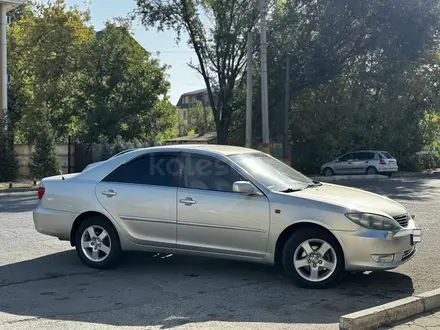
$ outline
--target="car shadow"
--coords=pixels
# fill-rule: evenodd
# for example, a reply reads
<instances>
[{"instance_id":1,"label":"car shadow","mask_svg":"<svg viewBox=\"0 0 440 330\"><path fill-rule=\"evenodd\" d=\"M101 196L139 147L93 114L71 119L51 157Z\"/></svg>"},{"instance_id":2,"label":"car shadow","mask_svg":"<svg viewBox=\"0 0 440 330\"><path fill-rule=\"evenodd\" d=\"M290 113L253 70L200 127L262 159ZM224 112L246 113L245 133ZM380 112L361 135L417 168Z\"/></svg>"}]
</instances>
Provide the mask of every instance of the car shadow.
<instances>
[{"instance_id":1,"label":"car shadow","mask_svg":"<svg viewBox=\"0 0 440 330\"><path fill-rule=\"evenodd\" d=\"M325 290L308 290L297 287L276 268L263 265L207 258L143 253L126 253L120 266L114 269L105 271L88 268L80 263L74 250L62 252L16 263L0 266L0 313L8 313L10 319L19 320L31 317L124 326L159 326L163 329L171 328L188 323L218 322L273 323L294 325L305 324L326 324L337 323L341 315L360 310L412 295L414 291L412 280L406 275L395 272L382 272L366 274L349 274L335 287Z\"/></svg>"}]
</instances>

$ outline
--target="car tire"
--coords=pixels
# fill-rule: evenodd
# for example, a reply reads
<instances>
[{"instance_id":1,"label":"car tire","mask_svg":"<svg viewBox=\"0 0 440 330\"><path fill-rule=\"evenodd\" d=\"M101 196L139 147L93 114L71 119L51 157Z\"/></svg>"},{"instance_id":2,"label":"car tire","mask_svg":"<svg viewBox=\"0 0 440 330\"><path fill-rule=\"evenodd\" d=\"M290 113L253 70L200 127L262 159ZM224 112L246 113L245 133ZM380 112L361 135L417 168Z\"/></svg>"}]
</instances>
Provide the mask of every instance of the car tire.
<instances>
[{"instance_id":1,"label":"car tire","mask_svg":"<svg viewBox=\"0 0 440 330\"><path fill-rule=\"evenodd\" d=\"M121 252L120 241L116 230L109 220L102 216L94 216L85 220L79 227L75 236L75 245L77 253L82 262L88 266L94 268L103 269L110 268L116 265L119 259Z\"/></svg>"},{"instance_id":2,"label":"car tire","mask_svg":"<svg viewBox=\"0 0 440 330\"><path fill-rule=\"evenodd\" d=\"M373 166L371 166L367 168L366 173L368 175L374 175L378 174L378 173L377 169Z\"/></svg>"},{"instance_id":3,"label":"car tire","mask_svg":"<svg viewBox=\"0 0 440 330\"><path fill-rule=\"evenodd\" d=\"M332 168L328 167L326 168L325 168L323 172L326 177L334 176L334 172Z\"/></svg>"},{"instance_id":4,"label":"car tire","mask_svg":"<svg viewBox=\"0 0 440 330\"><path fill-rule=\"evenodd\" d=\"M336 238L324 229L309 228L307 229L302 229L294 233L287 241L284 246L282 253L282 262L285 273L298 285L302 287L314 289L324 289L332 286L340 281L344 275L345 269L344 255L341 247ZM321 265L332 265L335 267L331 269L325 268ZM322 255L320 252L326 250ZM306 245L306 249L302 248Z\"/></svg>"}]
</instances>

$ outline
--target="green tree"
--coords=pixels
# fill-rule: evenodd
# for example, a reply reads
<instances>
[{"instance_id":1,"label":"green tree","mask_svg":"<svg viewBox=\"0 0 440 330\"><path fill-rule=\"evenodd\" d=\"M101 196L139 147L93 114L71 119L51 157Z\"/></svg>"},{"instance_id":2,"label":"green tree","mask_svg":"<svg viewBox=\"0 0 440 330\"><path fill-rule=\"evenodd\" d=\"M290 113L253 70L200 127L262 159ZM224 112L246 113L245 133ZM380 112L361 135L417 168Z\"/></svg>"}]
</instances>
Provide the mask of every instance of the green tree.
<instances>
[{"instance_id":1,"label":"green tree","mask_svg":"<svg viewBox=\"0 0 440 330\"><path fill-rule=\"evenodd\" d=\"M87 69L87 74L84 92L78 99L76 105L81 111L78 120L82 125L80 136L82 140L91 143L97 142L100 137L106 137L111 143L118 136L127 141L136 138L145 139L174 124L167 121L169 115L164 106L169 85L166 79L166 67L160 65L159 61L139 45L132 35L128 25L118 26L112 23L107 23L105 29L99 33L86 53Z\"/></svg>"},{"instance_id":2,"label":"green tree","mask_svg":"<svg viewBox=\"0 0 440 330\"><path fill-rule=\"evenodd\" d=\"M10 87L12 99L11 108L14 118L14 129L17 122L18 136L24 136L27 141L32 141L38 132L37 123L43 119L48 120L54 130L56 137L64 137L74 129L75 120L78 109L75 104L75 100L86 92L82 85L85 72L85 63L84 54L94 36L94 30L88 26L89 14L76 8L68 8L63 0L55 1L50 0L46 3L32 2L15 13L13 22L8 31L8 68L12 78Z\"/></svg>"},{"instance_id":3,"label":"green tree","mask_svg":"<svg viewBox=\"0 0 440 330\"><path fill-rule=\"evenodd\" d=\"M194 105L188 109L188 115L187 119L188 123L187 126L187 130L192 130L197 134L203 134L209 132L215 131L215 123L211 109L208 107L204 107L201 102L198 102Z\"/></svg>"},{"instance_id":4,"label":"green tree","mask_svg":"<svg viewBox=\"0 0 440 330\"><path fill-rule=\"evenodd\" d=\"M61 169L56 151L56 147L54 134L52 129L49 123L44 122L39 125L40 130L36 137L36 145L35 150L32 154L30 158L29 167L31 175L35 179L41 179L46 177L55 175L59 174Z\"/></svg>"},{"instance_id":5,"label":"green tree","mask_svg":"<svg viewBox=\"0 0 440 330\"><path fill-rule=\"evenodd\" d=\"M297 0L293 1L276 1L269 20L268 37L269 42L268 55L270 63L268 67L269 89L270 129L273 139L283 133L284 121L283 111L286 92L289 92L292 103L299 102L310 91L320 91L321 87L329 83L334 85L336 80L343 76L342 81L352 84L360 83L356 91L365 95L365 101L369 101L367 86L377 90L390 86L400 89L405 82L401 75L406 72L414 72L411 67L419 61L433 47L438 27L438 0L401 2L397 8L392 1L370 0L372 1L332 0L312 1ZM315 132L316 120L325 122L332 111L316 114L313 122L307 122L305 118L311 120L309 113L294 118L300 121L293 124L291 142L301 141L301 137L297 135L297 128ZM261 137L261 103L258 95L253 102L258 108L254 134ZM289 91L285 90L286 62L289 57L291 69L289 73L290 87ZM343 85L341 90L347 87Z\"/></svg>"},{"instance_id":6,"label":"green tree","mask_svg":"<svg viewBox=\"0 0 440 330\"><path fill-rule=\"evenodd\" d=\"M146 27L156 27L160 30L168 29L175 30L178 41L184 32L188 37L188 43L195 51L197 58L197 64L191 62L190 66L200 73L205 82L217 132L217 143L227 144L230 125L234 110L232 106L232 101L235 89L240 80L246 61L247 43L247 32L256 30L259 9L252 1L246 0L168 0L164 1L150 0L137 0L137 13Z\"/></svg>"},{"instance_id":7,"label":"green tree","mask_svg":"<svg viewBox=\"0 0 440 330\"><path fill-rule=\"evenodd\" d=\"M4 182L13 181L16 179L18 170L18 161L15 153L13 147L13 142L11 134L5 130L5 121L0 119L0 182Z\"/></svg>"}]
</instances>

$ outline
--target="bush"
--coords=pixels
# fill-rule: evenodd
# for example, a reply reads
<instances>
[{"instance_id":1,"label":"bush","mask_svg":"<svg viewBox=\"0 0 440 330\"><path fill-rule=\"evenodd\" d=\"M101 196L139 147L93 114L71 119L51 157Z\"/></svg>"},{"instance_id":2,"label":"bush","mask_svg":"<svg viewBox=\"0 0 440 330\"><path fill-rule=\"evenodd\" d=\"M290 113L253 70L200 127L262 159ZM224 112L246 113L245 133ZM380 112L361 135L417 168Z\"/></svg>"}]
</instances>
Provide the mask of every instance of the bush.
<instances>
[{"instance_id":1,"label":"bush","mask_svg":"<svg viewBox=\"0 0 440 330\"><path fill-rule=\"evenodd\" d=\"M440 167L440 153L433 151L423 151L425 152L420 152L414 155L406 157L399 158L399 167L403 170L420 172L421 171L428 170Z\"/></svg>"},{"instance_id":2,"label":"bush","mask_svg":"<svg viewBox=\"0 0 440 330\"><path fill-rule=\"evenodd\" d=\"M60 166L58 158L56 152L56 148L54 136L53 131L49 124L44 124L42 128L36 138L36 147L35 152L33 152L30 158L29 166L31 174L34 179L41 179L50 176L56 175L60 173Z\"/></svg>"},{"instance_id":3,"label":"bush","mask_svg":"<svg viewBox=\"0 0 440 330\"><path fill-rule=\"evenodd\" d=\"M11 136L6 132L4 122L0 119L0 182L8 182L13 181L16 179L18 171L18 162L15 151L13 149L13 140Z\"/></svg>"},{"instance_id":4,"label":"bush","mask_svg":"<svg viewBox=\"0 0 440 330\"><path fill-rule=\"evenodd\" d=\"M122 136L117 136L114 143L112 147L112 156L126 149L125 146L125 141L120 137Z\"/></svg>"},{"instance_id":5,"label":"bush","mask_svg":"<svg viewBox=\"0 0 440 330\"><path fill-rule=\"evenodd\" d=\"M102 145L101 153L100 158L101 161L104 161L108 159L112 156L112 146L107 142L103 142Z\"/></svg>"}]
</instances>

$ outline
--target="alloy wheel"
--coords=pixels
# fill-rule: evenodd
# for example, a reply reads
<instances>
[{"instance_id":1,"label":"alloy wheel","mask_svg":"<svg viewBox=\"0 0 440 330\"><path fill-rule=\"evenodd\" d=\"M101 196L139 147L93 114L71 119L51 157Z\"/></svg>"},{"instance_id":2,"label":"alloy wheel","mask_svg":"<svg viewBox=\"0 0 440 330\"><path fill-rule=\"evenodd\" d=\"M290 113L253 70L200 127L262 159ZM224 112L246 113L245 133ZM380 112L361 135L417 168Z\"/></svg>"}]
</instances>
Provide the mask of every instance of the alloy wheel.
<instances>
[{"instance_id":1,"label":"alloy wheel","mask_svg":"<svg viewBox=\"0 0 440 330\"><path fill-rule=\"evenodd\" d=\"M84 254L90 261L97 262L101 262L107 258L110 253L111 249L111 241L110 236L106 230L102 227L97 225L92 225L85 229L81 237L81 247Z\"/></svg>"},{"instance_id":2,"label":"alloy wheel","mask_svg":"<svg viewBox=\"0 0 440 330\"><path fill-rule=\"evenodd\" d=\"M294 253L293 260L294 266L299 275L306 280L312 282L320 282L329 278L334 272L338 262L336 253L333 247L327 242L321 239L308 239L298 246Z\"/></svg>"}]
</instances>

